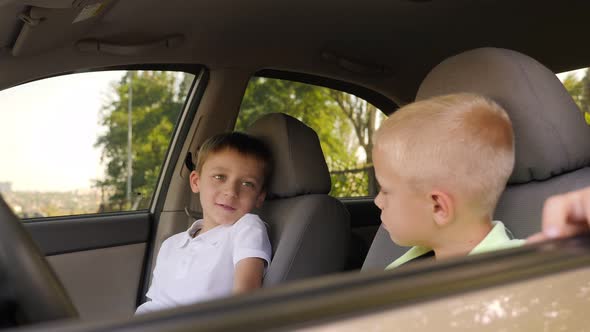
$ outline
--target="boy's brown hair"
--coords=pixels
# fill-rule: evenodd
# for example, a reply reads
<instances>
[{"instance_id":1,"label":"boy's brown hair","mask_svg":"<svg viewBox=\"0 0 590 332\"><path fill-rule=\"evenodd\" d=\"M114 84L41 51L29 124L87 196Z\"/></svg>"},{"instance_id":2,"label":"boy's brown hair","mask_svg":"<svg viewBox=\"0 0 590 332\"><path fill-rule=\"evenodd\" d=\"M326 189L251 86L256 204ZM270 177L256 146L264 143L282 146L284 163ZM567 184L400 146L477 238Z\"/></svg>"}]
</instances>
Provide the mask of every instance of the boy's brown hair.
<instances>
[{"instance_id":1,"label":"boy's brown hair","mask_svg":"<svg viewBox=\"0 0 590 332\"><path fill-rule=\"evenodd\" d=\"M262 188L266 189L272 173L272 154L266 144L256 137L240 132L229 132L215 135L207 139L203 144L199 150L195 171L200 174L203 166L205 162L210 155L227 149L231 149L243 155L252 157L262 162L264 166L263 175L264 176Z\"/></svg>"}]
</instances>

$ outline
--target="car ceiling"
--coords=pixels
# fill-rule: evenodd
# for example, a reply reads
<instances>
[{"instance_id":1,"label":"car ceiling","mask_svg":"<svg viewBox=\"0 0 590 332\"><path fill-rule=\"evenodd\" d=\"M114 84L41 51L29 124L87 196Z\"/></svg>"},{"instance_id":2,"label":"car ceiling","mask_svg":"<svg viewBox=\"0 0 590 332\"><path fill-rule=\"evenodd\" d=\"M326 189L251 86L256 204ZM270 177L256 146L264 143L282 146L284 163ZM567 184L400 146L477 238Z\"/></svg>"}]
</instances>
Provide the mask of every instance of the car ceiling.
<instances>
[{"instance_id":1,"label":"car ceiling","mask_svg":"<svg viewBox=\"0 0 590 332\"><path fill-rule=\"evenodd\" d=\"M448 56L473 48L488 46L511 48L534 57L556 72L584 67L590 64L590 49L583 40L590 23L585 17L590 9L590 1L477 0L366 0L362 1L312 0L284 1L258 0L243 1L239 0L194 1L178 0L107 0L0 0L0 89L41 77L105 66L139 63L200 63L213 70L223 68L255 71L267 68L314 74L366 86L382 93L400 104L412 100L421 81L431 68ZM183 41L178 47L167 49L154 49L129 55L82 51L77 43L82 40L122 45L139 45L162 40L171 36L181 36ZM72 24L83 8L97 3L105 5L98 15L86 20ZM23 22L18 16L24 13L43 17L35 26Z\"/></svg>"}]
</instances>

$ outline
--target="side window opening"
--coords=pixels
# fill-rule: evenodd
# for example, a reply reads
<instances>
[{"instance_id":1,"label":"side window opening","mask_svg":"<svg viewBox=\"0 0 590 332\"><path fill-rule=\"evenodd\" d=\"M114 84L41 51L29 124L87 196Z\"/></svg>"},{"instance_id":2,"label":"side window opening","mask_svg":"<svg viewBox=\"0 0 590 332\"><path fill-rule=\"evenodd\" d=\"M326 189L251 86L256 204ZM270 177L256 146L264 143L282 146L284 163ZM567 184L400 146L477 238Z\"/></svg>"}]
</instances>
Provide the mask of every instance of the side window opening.
<instances>
[{"instance_id":1,"label":"side window opening","mask_svg":"<svg viewBox=\"0 0 590 332\"><path fill-rule=\"evenodd\" d=\"M332 184L330 195L337 197L354 197L375 196L378 190L374 174L371 153L373 145L373 134L385 117L383 112L365 100L352 94L319 86L279 79L260 77L254 77L250 81L246 90L235 129L242 131L261 116L268 113L281 112L295 117L317 132L331 176Z\"/></svg>"},{"instance_id":2,"label":"side window opening","mask_svg":"<svg viewBox=\"0 0 590 332\"><path fill-rule=\"evenodd\" d=\"M590 125L590 73L588 72L588 68L582 68L580 69L557 74L558 78L560 79L564 86L578 106L584 118L586 124Z\"/></svg>"},{"instance_id":3,"label":"side window opening","mask_svg":"<svg viewBox=\"0 0 590 332\"><path fill-rule=\"evenodd\" d=\"M0 193L18 216L25 219L147 209L151 201L165 156L178 118L195 75L181 72L139 70L131 71L117 70L66 75L48 78L0 91L0 101L6 106L0 122L0 149L5 157L0 167Z\"/></svg>"}]
</instances>

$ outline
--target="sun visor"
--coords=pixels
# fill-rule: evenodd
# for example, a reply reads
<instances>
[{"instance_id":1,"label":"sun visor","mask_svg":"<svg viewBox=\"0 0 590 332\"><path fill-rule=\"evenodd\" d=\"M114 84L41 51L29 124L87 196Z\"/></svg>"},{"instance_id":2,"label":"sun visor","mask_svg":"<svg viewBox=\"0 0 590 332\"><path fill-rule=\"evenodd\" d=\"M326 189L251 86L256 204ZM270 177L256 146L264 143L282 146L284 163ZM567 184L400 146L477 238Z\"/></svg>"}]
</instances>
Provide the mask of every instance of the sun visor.
<instances>
[{"instance_id":1,"label":"sun visor","mask_svg":"<svg viewBox=\"0 0 590 332\"><path fill-rule=\"evenodd\" d=\"M52 7L52 2L44 1L37 1L36 6L32 6L18 16L20 20L24 23L20 32L17 37L12 49L12 56L23 56L34 55L46 50L52 49L70 44L81 38L97 23L107 10L116 1L102 0L89 0L87 1L69 1L70 7L64 6L64 1L55 1Z\"/></svg>"}]
</instances>

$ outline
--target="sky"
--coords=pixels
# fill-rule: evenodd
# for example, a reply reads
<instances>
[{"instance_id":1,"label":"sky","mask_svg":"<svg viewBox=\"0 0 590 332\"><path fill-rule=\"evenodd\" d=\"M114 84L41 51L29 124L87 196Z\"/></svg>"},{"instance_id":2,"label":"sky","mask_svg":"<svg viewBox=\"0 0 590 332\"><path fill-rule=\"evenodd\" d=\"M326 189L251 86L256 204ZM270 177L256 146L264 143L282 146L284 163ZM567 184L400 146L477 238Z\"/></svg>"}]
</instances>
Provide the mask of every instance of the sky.
<instances>
[{"instance_id":1,"label":"sky","mask_svg":"<svg viewBox=\"0 0 590 332\"><path fill-rule=\"evenodd\" d=\"M583 78L586 68L582 68L584 69L575 70L566 72L564 72L557 74L558 78L562 81L566 78L565 77L569 75L570 74L575 74L575 76L579 79Z\"/></svg>"},{"instance_id":2,"label":"sky","mask_svg":"<svg viewBox=\"0 0 590 332\"><path fill-rule=\"evenodd\" d=\"M110 84L119 80L124 73L123 71L112 71L61 76L22 85L0 92L0 104L2 108L0 123L0 182L11 182L13 191L66 191L90 189L94 180L104 179L104 165L100 160L101 149L93 147L97 138L104 129L99 124L99 113L110 92ZM570 72L558 74L561 80ZM572 71L581 78L583 71Z\"/></svg>"},{"instance_id":3,"label":"sky","mask_svg":"<svg viewBox=\"0 0 590 332\"><path fill-rule=\"evenodd\" d=\"M13 191L69 191L77 189L90 189L93 180L104 178L104 166L100 162L100 150L93 146L98 136L104 130L99 124L99 112L109 93L110 83L119 80L124 71L67 75L22 85L0 92L0 103L2 107L0 125L0 182L11 182Z\"/></svg>"}]
</instances>

